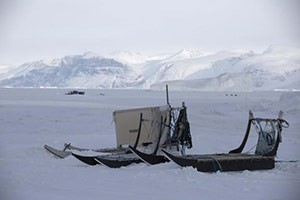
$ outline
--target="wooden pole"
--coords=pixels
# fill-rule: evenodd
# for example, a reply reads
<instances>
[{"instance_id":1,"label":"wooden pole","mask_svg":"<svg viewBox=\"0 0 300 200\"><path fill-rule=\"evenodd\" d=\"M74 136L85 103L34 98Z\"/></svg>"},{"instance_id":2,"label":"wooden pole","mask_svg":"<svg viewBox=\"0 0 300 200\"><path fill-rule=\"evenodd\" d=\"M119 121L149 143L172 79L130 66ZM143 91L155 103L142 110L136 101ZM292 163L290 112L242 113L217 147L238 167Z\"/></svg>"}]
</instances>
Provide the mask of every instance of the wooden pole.
<instances>
[{"instance_id":1,"label":"wooden pole","mask_svg":"<svg viewBox=\"0 0 300 200\"><path fill-rule=\"evenodd\" d=\"M153 153L151 154L156 155L160 144L160 142L163 132L164 128L162 127L165 126L163 120L163 116L161 116L161 120L160 124L159 135L156 147Z\"/></svg>"},{"instance_id":2,"label":"wooden pole","mask_svg":"<svg viewBox=\"0 0 300 200\"><path fill-rule=\"evenodd\" d=\"M140 118L138 132L135 143L133 148L136 149L138 145L139 140L141 132L142 123L143 119L143 113L140 113Z\"/></svg>"},{"instance_id":3,"label":"wooden pole","mask_svg":"<svg viewBox=\"0 0 300 200\"><path fill-rule=\"evenodd\" d=\"M167 105L171 104L169 102L168 86L169 85L166 85L166 91Z\"/></svg>"}]
</instances>

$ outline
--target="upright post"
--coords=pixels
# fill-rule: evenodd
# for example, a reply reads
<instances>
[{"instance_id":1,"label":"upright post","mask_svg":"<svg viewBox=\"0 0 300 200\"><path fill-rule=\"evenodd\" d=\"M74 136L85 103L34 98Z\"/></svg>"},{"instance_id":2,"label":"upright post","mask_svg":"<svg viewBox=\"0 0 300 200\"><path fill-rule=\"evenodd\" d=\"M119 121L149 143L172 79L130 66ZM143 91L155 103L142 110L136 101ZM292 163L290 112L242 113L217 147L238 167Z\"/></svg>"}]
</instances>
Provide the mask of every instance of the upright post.
<instances>
[{"instance_id":1,"label":"upright post","mask_svg":"<svg viewBox=\"0 0 300 200\"><path fill-rule=\"evenodd\" d=\"M169 120L168 118L169 122L168 120L168 127L167 125L168 129L167 134L167 138L169 138L170 140L171 136L171 125L172 121L171 106L169 101L168 86L166 83L166 95L168 110Z\"/></svg>"},{"instance_id":2,"label":"upright post","mask_svg":"<svg viewBox=\"0 0 300 200\"><path fill-rule=\"evenodd\" d=\"M138 132L135 143L133 148L136 149L138 144L141 132L142 121L143 119L142 120L143 116L143 113L140 113L140 118Z\"/></svg>"},{"instance_id":3,"label":"upright post","mask_svg":"<svg viewBox=\"0 0 300 200\"><path fill-rule=\"evenodd\" d=\"M165 122L163 120L163 116L161 116L161 120L160 124L159 135L156 147L153 153L151 154L156 155L159 147L160 142L163 132L164 128L162 127L165 126Z\"/></svg>"},{"instance_id":4,"label":"upright post","mask_svg":"<svg viewBox=\"0 0 300 200\"><path fill-rule=\"evenodd\" d=\"M235 149L230 151L229 153L241 153L245 146L248 139L248 138L250 131L252 120L254 120L254 118L253 114L251 110L249 110L249 118L247 127L245 135L241 144L238 148Z\"/></svg>"},{"instance_id":5,"label":"upright post","mask_svg":"<svg viewBox=\"0 0 300 200\"><path fill-rule=\"evenodd\" d=\"M166 83L166 93L167 105L169 105L169 98L168 89L168 85Z\"/></svg>"}]
</instances>

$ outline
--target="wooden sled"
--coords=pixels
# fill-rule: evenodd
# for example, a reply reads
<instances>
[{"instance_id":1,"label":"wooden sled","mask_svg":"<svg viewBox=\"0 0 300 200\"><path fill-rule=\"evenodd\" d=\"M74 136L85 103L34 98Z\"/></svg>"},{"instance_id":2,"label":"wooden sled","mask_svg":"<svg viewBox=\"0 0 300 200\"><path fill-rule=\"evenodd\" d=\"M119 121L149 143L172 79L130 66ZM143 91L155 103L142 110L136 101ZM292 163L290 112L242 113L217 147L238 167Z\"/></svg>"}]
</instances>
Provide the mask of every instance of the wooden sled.
<instances>
[{"instance_id":1,"label":"wooden sled","mask_svg":"<svg viewBox=\"0 0 300 200\"><path fill-rule=\"evenodd\" d=\"M281 141L281 132L283 127L286 128L289 126L288 122L282 119L282 112L281 110L277 119L254 118L252 113L253 112L249 111L249 117L247 129L243 140L240 146L226 154L217 154L195 155L174 155L162 149L162 151L166 157L177 164L182 167L186 167L190 166L195 168L201 172L231 171L254 170L273 169L275 166L275 158L279 145ZM251 124L260 124L260 122L271 123L273 127L276 125L276 129L277 135L275 140L272 145L272 149L264 153L261 153L261 149L257 149L255 154L251 154L241 153L245 146L250 132ZM263 131L260 125L260 131Z\"/></svg>"}]
</instances>

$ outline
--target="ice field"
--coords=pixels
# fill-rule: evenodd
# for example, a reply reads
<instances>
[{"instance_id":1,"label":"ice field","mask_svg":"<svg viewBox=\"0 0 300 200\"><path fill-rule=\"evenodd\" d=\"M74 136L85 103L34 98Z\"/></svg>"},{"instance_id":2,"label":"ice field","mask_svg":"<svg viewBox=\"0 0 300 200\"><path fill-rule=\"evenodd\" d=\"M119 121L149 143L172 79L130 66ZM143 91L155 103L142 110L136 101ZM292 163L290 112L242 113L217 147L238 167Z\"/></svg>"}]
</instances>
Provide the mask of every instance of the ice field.
<instances>
[{"instance_id":1,"label":"ice field","mask_svg":"<svg viewBox=\"0 0 300 200\"><path fill-rule=\"evenodd\" d=\"M89 148L116 147L115 128L111 118L113 110L150 106L166 105L165 93L146 90L85 90L86 95L65 95L66 89L0 89L0 199L6 200L25 199L63 199L81 200L96 199L150 199L162 199L166 200L183 199L288 199L295 200L300 198L300 129L300 92L216 92L169 92L171 106L180 106L183 100L186 104L193 142L193 147L185 153L219 153L226 152L239 146L243 138L246 129L249 109L253 111L255 117L276 118L281 109L284 113L284 118L290 123L290 127L282 131L283 142L280 144L277 157L274 169L270 170L234 172L201 173L192 168L181 168L173 163L169 163L150 166L143 164L135 164L117 169L111 169L101 165L89 166L70 156L64 159L58 159L43 149L44 143L62 150L64 143L70 142L75 146ZM250 150L257 141L257 133L252 129L245 151ZM84 154L96 154L91 151Z\"/></svg>"}]
</instances>

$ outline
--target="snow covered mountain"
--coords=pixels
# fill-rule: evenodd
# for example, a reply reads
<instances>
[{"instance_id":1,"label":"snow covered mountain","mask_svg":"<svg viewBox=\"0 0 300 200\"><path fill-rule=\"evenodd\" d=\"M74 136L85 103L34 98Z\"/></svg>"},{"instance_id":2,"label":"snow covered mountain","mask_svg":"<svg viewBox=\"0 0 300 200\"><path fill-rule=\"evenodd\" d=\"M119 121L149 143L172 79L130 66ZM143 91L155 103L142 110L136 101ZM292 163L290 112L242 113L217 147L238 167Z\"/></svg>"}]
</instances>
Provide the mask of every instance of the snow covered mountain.
<instances>
[{"instance_id":1,"label":"snow covered mountain","mask_svg":"<svg viewBox=\"0 0 300 200\"><path fill-rule=\"evenodd\" d=\"M115 52L107 54L105 57L110 58L111 58L117 61L128 65L132 65L141 64L146 62L148 58L145 56L141 55L141 54L128 51L117 51L119 52Z\"/></svg>"},{"instance_id":2,"label":"snow covered mountain","mask_svg":"<svg viewBox=\"0 0 300 200\"><path fill-rule=\"evenodd\" d=\"M8 72L12 67L7 65L0 65L0 77L2 73L3 74L4 74Z\"/></svg>"},{"instance_id":3,"label":"snow covered mountain","mask_svg":"<svg viewBox=\"0 0 300 200\"><path fill-rule=\"evenodd\" d=\"M193 56L197 53L191 51L183 50L178 53L163 60L153 62L149 62L145 64L145 68L144 72L145 82L144 86L147 88L154 84L160 83L165 81L182 80L192 79L191 77L195 74L199 74L193 78L195 79L200 78L207 78L207 74L202 74L202 71L211 68L214 62L228 58L235 57L247 52L248 51L237 50L239 51L223 51L214 53L204 52L198 53L197 56ZM214 75L218 76L219 74Z\"/></svg>"},{"instance_id":4,"label":"snow covered mountain","mask_svg":"<svg viewBox=\"0 0 300 200\"><path fill-rule=\"evenodd\" d=\"M91 53L86 53L82 55L68 56L61 59L55 59L49 62L43 61L39 61L30 63L26 63L4 75L0 79L0 86L9 87L56 87L89 88L129 88L134 86L141 81L142 76L133 71L131 67L121 63L113 59L109 59L91 55Z\"/></svg>"},{"instance_id":5,"label":"snow covered mountain","mask_svg":"<svg viewBox=\"0 0 300 200\"><path fill-rule=\"evenodd\" d=\"M251 51L245 52L221 52L211 55L199 58L194 63L195 59L189 59L189 62L178 63L182 65L187 64L188 66L183 69L190 69L186 71L182 70L181 77L176 80L166 80L151 85L151 89L158 90L163 89L165 84L169 84L171 89L176 90L190 90L213 91L248 91L257 90L292 89L300 90L300 49L289 47L270 46L267 50L260 54L257 54ZM167 70L176 72L178 76L178 70L173 70L174 65ZM192 73L190 73L193 69L197 70Z\"/></svg>"},{"instance_id":6,"label":"snow covered mountain","mask_svg":"<svg viewBox=\"0 0 300 200\"><path fill-rule=\"evenodd\" d=\"M182 50L175 54L159 56L149 57L139 54L126 51L118 52L102 57L90 52L80 55L66 57L49 61L40 61L28 63L5 73L0 74L0 87L57 87L90 88L150 88L154 90L163 90L167 82L170 86L171 90L233 91L271 90L278 89L300 89L300 48L277 46L271 46L262 53L256 53L252 51L242 50L232 50L216 52L211 52Z\"/></svg>"}]
</instances>

